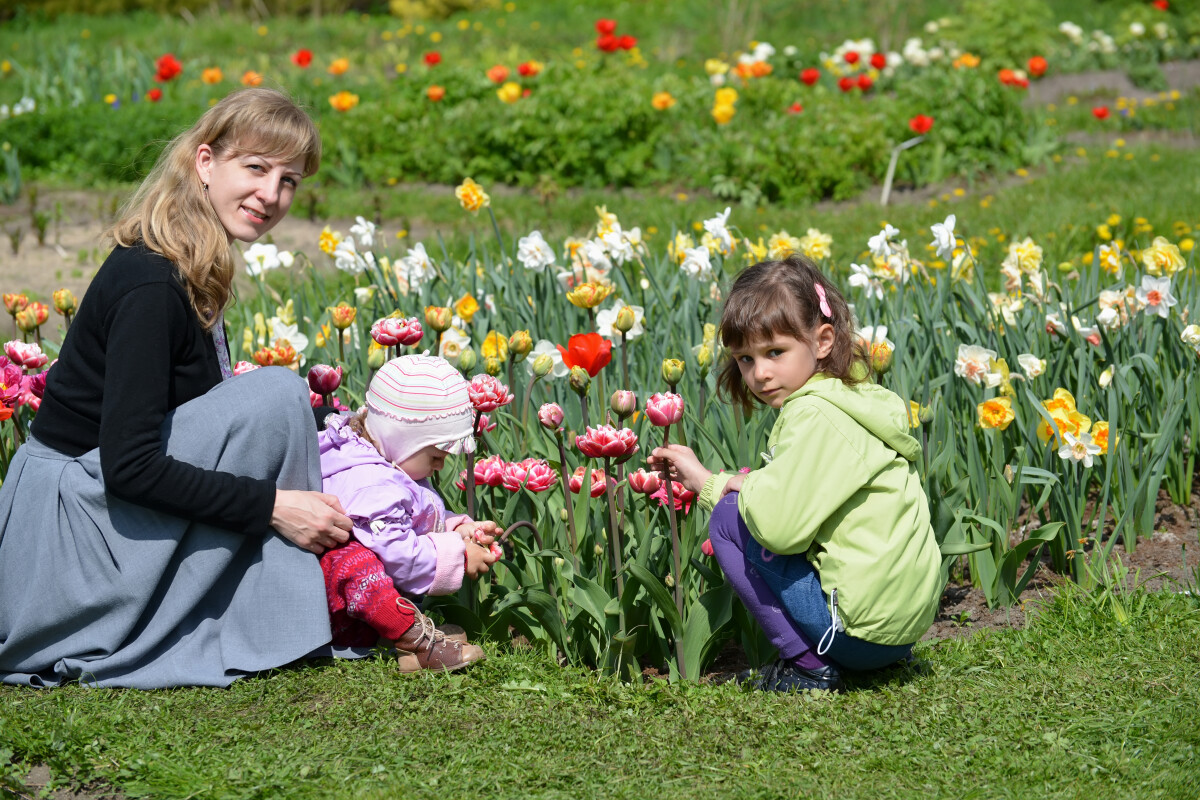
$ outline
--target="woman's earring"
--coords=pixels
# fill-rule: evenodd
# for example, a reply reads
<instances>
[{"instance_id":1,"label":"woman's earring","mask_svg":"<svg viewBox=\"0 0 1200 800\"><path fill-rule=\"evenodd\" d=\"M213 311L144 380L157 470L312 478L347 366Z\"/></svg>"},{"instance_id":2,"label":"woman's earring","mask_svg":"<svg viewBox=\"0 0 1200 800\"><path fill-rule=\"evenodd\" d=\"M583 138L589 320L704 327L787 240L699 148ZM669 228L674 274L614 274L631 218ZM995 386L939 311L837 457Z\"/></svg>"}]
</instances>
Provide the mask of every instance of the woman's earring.
<instances>
[{"instance_id":1,"label":"woman's earring","mask_svg":"<svg viewBox=\"0 0 1200 800\"><path fill-rule=\"evenodd\" d=\"M209 187L207 183L203 183L203 190L205 194L207 194L209 189Z\"/></svg>"}]
</instances>

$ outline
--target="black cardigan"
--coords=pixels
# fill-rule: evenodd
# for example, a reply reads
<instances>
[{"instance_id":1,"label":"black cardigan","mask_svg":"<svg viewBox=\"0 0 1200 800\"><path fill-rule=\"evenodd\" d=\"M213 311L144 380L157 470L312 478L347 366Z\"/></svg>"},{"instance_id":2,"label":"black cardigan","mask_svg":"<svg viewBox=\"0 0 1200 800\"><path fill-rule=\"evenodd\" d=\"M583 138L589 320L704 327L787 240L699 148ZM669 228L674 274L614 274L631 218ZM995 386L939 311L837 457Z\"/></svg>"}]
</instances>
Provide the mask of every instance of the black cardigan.
<instances>
[{"instance_id":1,"label":"black cardigan","mask_svg":"<svg viewBox=\"0 0 1200 800\"><path fill-rule=\"evenodd\" d=\"M32 426L32 434L43 443L74 458L98 447L107 492L138 505L238 532L266 534L275 502L275 482L200 468L164 455L161 429L168 412L208 391L222 380L213 339L201 326L173 262L143 247L116 247L95 275L64 340L59 359L49 371L42 404Z\"/></svg>"}]
</instances>

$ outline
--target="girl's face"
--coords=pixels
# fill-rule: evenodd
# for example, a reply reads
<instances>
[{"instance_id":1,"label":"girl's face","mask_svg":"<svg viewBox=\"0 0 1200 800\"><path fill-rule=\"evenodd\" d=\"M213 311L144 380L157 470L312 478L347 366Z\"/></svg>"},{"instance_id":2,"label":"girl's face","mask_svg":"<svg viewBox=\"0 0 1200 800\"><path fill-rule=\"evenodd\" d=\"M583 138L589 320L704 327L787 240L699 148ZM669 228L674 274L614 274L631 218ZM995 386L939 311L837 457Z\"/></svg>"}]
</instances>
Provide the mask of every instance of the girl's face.
<instances>
[{"instance_id":1,"label":"girl's face","mask_svg":"<svg viewBox=\"0 0 1200 800\"><path fill-rule=\"evenodd\" d=\"M731 350L746 386L755 397L775 409L780 408L786 399L806 384L816 370L817 363L831 352L834 340L833 327L824 322L812 331L807 342L788 334L775 333L770 338L743 342L742 346Z\"/></svg>"},{"instance_id":2,"label":"girl's face","mask_svg":"<svg viewBox=\"0 0 1200 800\"><path fill-rule=\"evenodd\" d=\"M405 474L415 481L423 480L444 467L446 458L448 454L433 445L428 445L407 458L397 465Z\"/></svg>"},{"instance_id":3,"label":"girl's face","mask_svg":"<svg viewBox=\"0 0 1200 800\"><path fill-rule=\"evenodd\" d=\"M304 158L285 163L281 159L251 154L235 155L228 158L218 158L208 143L198 146L196 158L197 175L208 186L207 195L230 241L254 242L270 230L287 214L303 175Z\"/></svg>"}]
</instances>

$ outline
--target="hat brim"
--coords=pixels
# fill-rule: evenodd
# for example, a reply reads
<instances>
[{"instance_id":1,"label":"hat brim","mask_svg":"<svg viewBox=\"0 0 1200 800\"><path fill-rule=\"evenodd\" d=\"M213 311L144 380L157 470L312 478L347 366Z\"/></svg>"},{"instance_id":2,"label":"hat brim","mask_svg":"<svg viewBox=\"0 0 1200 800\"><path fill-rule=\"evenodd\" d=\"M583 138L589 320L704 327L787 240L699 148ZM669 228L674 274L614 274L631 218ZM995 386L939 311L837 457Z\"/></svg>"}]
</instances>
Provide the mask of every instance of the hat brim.
<instances>
[{"instance_id":1,"label":"hat brim","mask_svg":"<svg viewBox=\"0 0 1200 800\"><path fill-rule=\"evenodd\" d=\"M468 435L459 439L448 442L438 443L434 446L450 455L457 455L473 453L477 449L474 435Z\"/></svg>"}]
</instances>

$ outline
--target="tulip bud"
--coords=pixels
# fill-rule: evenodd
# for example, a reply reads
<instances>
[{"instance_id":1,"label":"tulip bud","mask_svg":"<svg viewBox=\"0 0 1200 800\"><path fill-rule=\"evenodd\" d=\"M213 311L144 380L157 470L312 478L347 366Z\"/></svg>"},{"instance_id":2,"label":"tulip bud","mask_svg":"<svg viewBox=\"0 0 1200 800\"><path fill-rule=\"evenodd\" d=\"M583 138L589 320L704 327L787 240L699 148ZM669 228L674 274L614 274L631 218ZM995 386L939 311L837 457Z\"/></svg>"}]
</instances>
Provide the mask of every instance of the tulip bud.
<instances>
[{"instance_id":1,"label":"tulip bud","mask_svg":"<svg viewBox=\"0 0 1200 800\"><path fill-rule=\"evenodd\" d=\"M534 375L539 378L543 378L553 370L554 364L553 358L547 353L542 353L535 358L532 364Z\"/></svg>"},{"instance_id":2,"label":"tulip bud","mask_svg":"<svg viewBox=\"0 0 1200 800\"><path fill-rule=\"evenodd\" d=\"M586 370L579 366L575 366L570 368L569 379L569 383L572 389L581 396L586 394L590 385L591 378L588 374Z\"/></svg>"},{"instance_id":3,"label":"tulip bud","mask_svg":"<svg viewBox=\"0 0 1200 800\"><path fill-rule=\"evenodd\" d=\"M664 581L665 585L669 588L673 588L675 584L674 577L669 574L665 576Z\"/></svg>"},{"instance_id":4,"label":"tulip bud","mask_svg":"<svg viewBox=\"0 0 1200 800\"><path fill-rule=\"evenodd\" d=\"M377 370L381 368L386 361L387 353L387 348L373 341L369 344L368 351L368 367L372 370Z\"/></svg>"},{"instance_id":5,"label":"tulip bud","mask_svg":"<svg viewBox=\"0 0 1200 800\"><path fill-rule=\"evenodd\" d=\"M892 348L887 344L882 342L875 342L870 347L870 355L871 365L874 370L881 375L886 373L890 368L892 364L893 352Z\"/></svg>"},{"instance_id":6,"label":"tulip bud","mask_svg":"<svg viewBox=\"0 0 1200 800\"><path fill-rule=\"evenodd\" d=\"M338 305L330 308L332 324L339 330L344 330L354 323L357 313L355 308L344 303L339 303Z\"/></svg>"},{"instance_id":7,"label":"tulip bud","mask_svg":"<svg viewBox=\"0 0 1200 800\"><path fill-rule=\"evenodd\" d=\"M556 568L561 568L564 566L565 560L561 557L554 557L554 564Z\"/></svg>"},{"instance_id":8,"label":"tulip bud","mask_svg":"<svg viewBox=\"0 0 1200 800\"><path fill-rule=\"evenodd\" d=\"M459 356L458 363L459 370L466 373L473 369L477 362L477 355L472 348L468 347L462 350Z\"/></svg>"},{"instance_id":9,"label":"tulip bud","mask_svg":"<svg viewBox=\"0 0 1200 800\"><path fill-rule=\"evenodd\" d=\"M324 364L314 364L309 370L306 377L310 388L314 393L324 396L330 395L340 387L343 371L340 366L334 367Z\"/></svg>"},{"instance_id":10,"label":"tulip bud","mask_svg":"<svg viewBox=\"0 0 1200 800\"><path fill-rule=\"evenodd\" d=\"M560 520L564 523L568 521L568 512L565 507L561 509L559 514Z\"/></svg>"},{"instance_id":11,"label":"tulip bud","mask_svg":"<svg viewBox=\"0 0 1200 800\"><path fill-rule=\"evenodd\" d=\"M19 311L23 310L29 301L27 296L23 293L5 293L3 296L3 301L6 309L10 315L15 316Z\"/></svg>"},{"instance_id":12,"label":"tulip bud","mask_svg":"<svg viewBox=\"0 0 1200 800\"><path fill-rule=\"evenodd\" d=\"M618 310L613 326L617 330L625 334L634 327L636 320L635 314L632 308L628 306L621 306Z\"/></svg>"},{"instance_id":13,"label":"tulip bud","mask_svg":"<svg viewBox=\"0 0 1200 800\"><path fill-rule=\"evenodd\" d=\"M930 422L933 416L932 406L921 406L918 413L918 420L923 424Z\"/></svg>"},{"instance_id":14,"label":"tulip bud","mask_svg":"<svg viewBox=\"0 0 1200 800\"><path fill-rule=\"evenodd\" d=\"M682 378L684 370L684 363L682 360L669 358L662 361L662 377L669 385L673 391L675 386L679 383Z\"/></svg>"},{"instance_id":15,"label":"tulip bud","mask_svg":"<svg viewBox=\"0 0 1200 800\"><path fill-rule=\"evenodd\" d=\"M704 344L695 350L695 355L697 362L702 374L706 373L711 366L713 359L712 347L708 344Z\"/></svg>"},{"instance_id":16,"label":"tulip bud","mask_svg":"<svg viewBox=\"0 0 1200 800\"><path fill-rule=\"evenodd\" d=\"M610 406L613 412L620 419L624 419L633 414L637 407L637 398L634 392L627 390L616 390L612 395L610 399Z\"/></svg>"},{"instance_id":17,"label":"tulip bud","mask_svg":"<svg viewBox=\"0 0 1200 800\"><path fill-rule=\"evenodd\" d=\"M541 406L537 412L538 420L542 426L552 431L558 430L563 423L564 415L563 409L555 403L546 403Z\"/></svg>"},{"instance_id":18,"label":"tulip bud","mask_svg":"<svg viewBox=\"0 0 1200 800\"><path fill-rule=\"evenodd\" d=\"M489 356L484 358L484 369L486 373L491 376L496 377L502 373L503 367L503 362L498 358Z\"/></svg>"},{"instance_id":19,"label":"tulip bud","mask_svg":"<svg viewBox=\"0 0 1200 800\"><path fill-rule=\"evenodd\" d=\"M72 314L76 311L77 305L77 301L75 295L68 289L62 288L53 292L53 302L57 311L65 316Z\"/></svg>"},{"instance_id":20,"label":"tulip bud","mask_svg":"<svg viewBox=\"0 0 1200 800\"><path fill-rule=\"evenodd\" d=\"M509 338L509 349L516 361L522 360L531 351L533 344L529 331L525 330L520 330L513 333Z\"/></svg>"},{"instance_id":21,"label":"tulip bud","mask_svg":"<svg viewBox=\"0 0 1200 800\"><path fill-rule=\"evenodd\" d=\"M594 545L594 555L598 557L603 555L604 551L603 547L599 544Z\"/></svg>"},{"instance_id":22,"label":"tulip bud","mask_svg":"<svg viewBox=\"0 0 1200 800\"><path fill-rule=\"evenodd\" d=\"M427 306L425 309L425 320L427 325L432 329L438 333L443 332L449 328L452 320L453 314L452 310L448 307L440 306Z\"/></svg>"}]
</instances>

